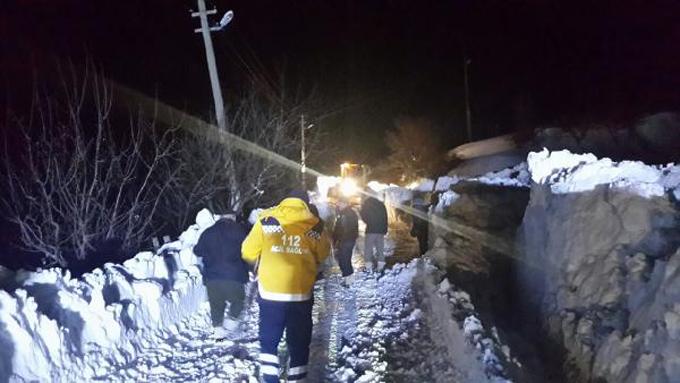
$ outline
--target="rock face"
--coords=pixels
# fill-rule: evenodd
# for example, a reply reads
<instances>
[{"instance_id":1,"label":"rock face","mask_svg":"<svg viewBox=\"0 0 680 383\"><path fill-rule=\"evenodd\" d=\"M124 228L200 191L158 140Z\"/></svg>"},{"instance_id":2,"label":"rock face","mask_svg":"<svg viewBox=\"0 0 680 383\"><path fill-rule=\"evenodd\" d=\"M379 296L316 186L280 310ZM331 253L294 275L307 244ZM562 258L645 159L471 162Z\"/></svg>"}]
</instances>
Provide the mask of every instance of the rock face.
<instances>
[{"instance_id":1,"label":"rock face","mask_svg":"<svg viewBox=\"0 0 680 383\"><path fill-rule=\"evenodd\" d=\"M564 371L571 371L570 381L643 382L680 382L680 248L680 211L668 196L648 198L606 185L580 193L554 194L547 185L534 185L521 228L521 246L523 259L534 267L522 267L518 273L524 305L540 318L540 323L552 341L563 346L567 352Z\"/></svg>"},{"instance_id":2,"label":"rock face","mask_svg":"<svg viewBox=\"0 0 680 383\"><path fill-rule=\"evenodd\" d=\"M445 228L432 225L430 231L432 248L427 254L439 268L446 271L451 280L459 287L470 293L481 314L484 321L496 322L494 318L505 318L508 310L512 310L507 293L513 290L514 246L516 233L522 219L529 196L529 189L521 187L506 187L463 181L452 187L452 191L457 196L454 202L438 211L437 218L445 222Z\"/></svg>"}]
</instances>

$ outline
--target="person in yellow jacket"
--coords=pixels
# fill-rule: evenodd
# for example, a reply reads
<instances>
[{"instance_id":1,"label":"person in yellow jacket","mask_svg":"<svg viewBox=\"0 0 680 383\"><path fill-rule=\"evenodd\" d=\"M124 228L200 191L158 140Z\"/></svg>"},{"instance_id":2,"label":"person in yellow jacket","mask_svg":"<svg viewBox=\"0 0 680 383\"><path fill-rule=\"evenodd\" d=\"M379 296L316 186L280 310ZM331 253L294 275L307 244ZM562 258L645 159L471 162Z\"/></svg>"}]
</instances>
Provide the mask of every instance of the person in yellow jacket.
<instances>
[{"instance_id":1,"label":"person in yellow jacket","mask_svg":"<svg viewBox=\"0 0 680 383\"><path fill-rule=\"evenodd\" d=\"M312 327L313 287L319 266L330 253L330 242L323 230L323 223L310 212L307 193L301 190L292 192L275 207L262 212L242 245L242 258L247 262L255 265L259 283L259 309L260 370L264 382L279 382L279 360L277 354L278 344L285 330L290 359L287 377L289 382L302 381L306 378Z\"/></svg>"}]
</instances>

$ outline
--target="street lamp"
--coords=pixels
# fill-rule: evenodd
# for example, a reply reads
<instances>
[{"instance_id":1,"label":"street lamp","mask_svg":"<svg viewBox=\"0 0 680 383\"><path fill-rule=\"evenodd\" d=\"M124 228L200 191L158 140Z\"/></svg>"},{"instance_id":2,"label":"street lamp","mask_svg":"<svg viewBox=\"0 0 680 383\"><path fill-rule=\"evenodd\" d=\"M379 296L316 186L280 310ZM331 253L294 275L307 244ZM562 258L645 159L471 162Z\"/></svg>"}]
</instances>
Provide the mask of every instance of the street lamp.
<instances>
[{"instance_id":1,"label":"street lamp","mask_svg":"<svg viewBox=\"0 0 680 383\"><path fill-rule=\"evenodd\" d=\"M195 33L201 33L203 37L206 52L206 56L215 106L215 110L217 123L220 130L226 131L226 124L223 100L221 90L210 32L222 30L233 18L234 12L230 10L225 14L217 25L212 27L209 27L207 15L217 14L217 9L206 10L205 0L197 0L198 8L198 12L191 12L191 17L199 17L200 21L201 27L194 30Z\"/></svg>"},{"instance_id":2,"label":"street lamp","mask_svg":"<svg viewBox=\"0 0 680 383\"><path fill-rule=\"evenodd\" d=\"M300 122L301 140L301 156L300 154L301 160L300 162L301 166L301 181L303 190L306 190L306 151L305 134L306 130L311 129L315 124L306 124L304 114L302 114Z\"/></svg>"}]
</instances>

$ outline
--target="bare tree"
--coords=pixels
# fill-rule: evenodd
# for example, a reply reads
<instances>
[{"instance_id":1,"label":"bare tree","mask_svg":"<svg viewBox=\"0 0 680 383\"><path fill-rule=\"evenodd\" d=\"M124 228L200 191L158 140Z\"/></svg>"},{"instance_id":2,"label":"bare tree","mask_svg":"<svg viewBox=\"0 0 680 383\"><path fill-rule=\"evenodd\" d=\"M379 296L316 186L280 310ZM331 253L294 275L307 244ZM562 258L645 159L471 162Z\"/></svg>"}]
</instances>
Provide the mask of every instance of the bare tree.
<instances>
[{"instance_id":1,"label":"bare tree","mask_svg":"<svg viewBox=\"0 0 680 383\"><path fill-rule=\"evenodd\" d=\"M2 176L4 192L0 194L0 207L9 220L16 225L20 234L17 245L27 251L41 253L45 264L66 266L69 253L82 260L103 241L115 238L120 240L125 248L132 248L153 232L152 220L159 207L161 197L173 179L168 162L175 149L175 130L156 125L154 115L147 119L140 113L130 115L123 121L114 123L111 92L104 78L88 65L83 76L78 75L72 67L61 76L61 93L56 96L35 90L32 108L27 118L12 118L8 124L10 129L21 133L11 143L20 149L16 155L5 157ZM5 153L11 141L5 136Z\"/></svg>"},{"instance_id":2,"label":"bare tree","mask_svg":"<svg viewBox=\"0 0 680 383\"><path fill-rule=\"evenodd\" d=\"M404 118L397 121L397 130L387 132L386 141L391 153L384 164L375 170L377 175L386 180L392 182L408 183L424 177L431 176L439 171L444 162L444 153L441 143L437 138L431 123L423 119Z\"/></svg>"},{"instance_id":3,"label":"bare tree","mask_svg":"<svg viewBox=\"0 0 680 383\"><path fill-rule=\"evenodd\" d=\"M177 230L189 223L196 210L206 206L215 212L238 211L246 204L269 203L299 182L299 173L270 160L266 155L260 156L242 151L228 141L222 141L206 135L188 133L182 138L181 152L177 159L177 175L173 180L172 192L165 196L166 223L172 222ZM264 151L271 151L288 158L296 160L300 153L299 124L300 113L310 113L310 102L294 100L287 107L281 98L250 89L227 114L227 128L230 133L256 144ZM318 152L320 144L320 134L313 130L307 133L308 152L313 155Z\"/></svg>"}]
</instances>

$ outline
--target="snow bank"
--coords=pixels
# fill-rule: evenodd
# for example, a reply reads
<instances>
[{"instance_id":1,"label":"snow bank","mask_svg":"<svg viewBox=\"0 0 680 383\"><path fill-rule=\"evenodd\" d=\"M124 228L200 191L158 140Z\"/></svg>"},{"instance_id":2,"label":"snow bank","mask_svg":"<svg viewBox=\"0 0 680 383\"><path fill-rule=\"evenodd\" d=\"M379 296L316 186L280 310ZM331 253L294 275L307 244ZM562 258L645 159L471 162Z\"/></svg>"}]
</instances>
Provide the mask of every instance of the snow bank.
<instances>
[{"instance_id":1,"label":"snow bank","mask_svg":"<svg viewBox=\"0 0 680 383\"><path fill-rule=\"evenodd\" d=\"M552 192L558 194L588 191L594 189L601 184L620 189L624 189L646 198L662 196L669 192L673 193L677 199L680 194L678 187L680 183L680 166L669 165L661 166L648 165L637 161L629 161L615 162L608 158L599 159L592 154L574 154L566 150L550 152L545 148L542 152L531 152L528 157L528 166L533 181L539 184L548 184Z\"/></svg>"},{"instance_id":2,"label":"snow bank","mask_svg":"<svg viewBox=\"0 0 680 383\"><path fill-rule=\"evenodd\" d=\"M520 187L528 187L531 182L531 176L526 162L523 162L515 166L498 171L488 173L477 178L470 179L478 182L489 185L509 186Z\"/></svg>"},{"instance_id":3,"label":"snow bank","mask_svg":"<svg viewBox=\"0 0 680 383\"><path fill-rule=\"evenodd\" d=\"M0 382L6 379L24 381L82 381L97 378L112 364L123 364L133 359L141 349L149 347L176 330L177 323L198 310L205 296L198 260L192 250L201 232L214 223L217 218L204 209L197 216L196 223L185 231L178 241L167 244L156 254L143 251L121 265L109 264L77 279L71 278L70 273L57 268L16 275L21 287L13 292L0 291L0 342L3 346L0 352Z\"/></svg>"},{"instance_id":4,"label":"snow bank","mask_svg":"<svg viewBox=\"0 0 680 383\"><path fill-rule=\"evenodd\" d=\"M376 181L369 181L367 184L368 188L372 190L377 193L381 193L387 189L391 187L397 187L396 185L392 184L386 184Z\"/></svg>"},{"instance_id":5,"label":"snow bank","mask_svg":"<svg viewBox=\"0 0 680 383\"><path fill-rule=\"evenodd\" d=\"M458 200L460 195L451 190L450 190L441 194L438 202L434 209L434 213L442 214L447 208Z\"/></svg>"},{"instance_id":6,"label":"snow bank","mask_svg":"<svg viewBox=\"0 0 680 383\"><path fill-rule=\"evenodd\" d=\"M433 321L453 323L450 318L465 318L454 322L458 326L454 328L444 329L441 334L451 343L466 343L474 348L476 352L460 355L465 352L464 348L457 344L450 344L451 354L456 354L458 359L473 358L482 364L485 375L492 382L509 382L507 369L511 364L515 368L521 368L518 361L511 356L509 347L501 341L495 328L487 329L479 319L468 293L456 288L445 278L438 286L430 286L427 290L431 304L437 306L433 311L434 316ZM441 323L439 327L446 327Z\"/></svg>"},{"instance_id":7,"label":"snow bank","mask_svg":"<svg viewBox=\"0 0 680 383\"><path fill-rule=\"evenodd\" d=\"M519 164L497 171L489 172L478 177L443 176L438 178L435 185L434 180L429 179L425 179L409 188L415 192L444 192L449 191L451 187L462 181L470 181L477 182L489 185L510 186L517 187L528 187L531 182L531 177L526 161Z\"/></svg>"},{"instance_id":8,"label":"snow bank","mask_svg":"<svg viewBox=\"0 0 680 383\"><path fill-rule=\"evenodd\" d=\"M409 203L413 198L413 191L408 189L396 186L392 186L383 190L384 200L385 203L393 206L397 206L409 204Z\"/></svg>"},{"instance_id":9,"label":"snow bank","mask_svg":"<svg viewBox=\"0 0 680 383\"><path fill-rule=\"evenodd\" d=\"M450 186L454 185L460 181L460 178L456 176L445 176L437 178L435 186L435 181L430 179L425 179L414 185L411 189L416 192L430 192L434 191L438 192L442 192L450 189Z\"/></svg>"}]
</instances>

